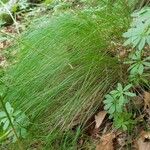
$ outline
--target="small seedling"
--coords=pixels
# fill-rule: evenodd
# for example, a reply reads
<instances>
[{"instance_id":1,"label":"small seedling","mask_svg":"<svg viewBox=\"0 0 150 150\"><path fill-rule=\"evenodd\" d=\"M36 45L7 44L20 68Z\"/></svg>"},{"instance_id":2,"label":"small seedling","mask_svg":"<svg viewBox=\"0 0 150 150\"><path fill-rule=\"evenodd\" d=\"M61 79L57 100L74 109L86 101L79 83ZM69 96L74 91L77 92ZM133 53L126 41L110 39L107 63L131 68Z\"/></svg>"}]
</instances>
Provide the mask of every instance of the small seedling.
<instances>
[{"instance_id":1,"label":"small seedling","mask_svg":"<svg viewBox=\"0 0 150 150\"><path fill-rule=\"evenodd\" d=\"M119 82L117 87L116 90L111 91L110 93L105 96L106 100L105 98L104 103L105 104L104 109L110 114L110 118L117 118L119 114L119 117L121 113L122 114L125 110L124 108L125 104L129 103L128 102L128 98L131 97L137 96L136 95L136 94L129 91L129 90L132 86L132 84L129 84L123 88L123 87ZM113 120L115 121L117 119ZM114 124L116 124L115 122Z\"/></svg>"}]
</instances>

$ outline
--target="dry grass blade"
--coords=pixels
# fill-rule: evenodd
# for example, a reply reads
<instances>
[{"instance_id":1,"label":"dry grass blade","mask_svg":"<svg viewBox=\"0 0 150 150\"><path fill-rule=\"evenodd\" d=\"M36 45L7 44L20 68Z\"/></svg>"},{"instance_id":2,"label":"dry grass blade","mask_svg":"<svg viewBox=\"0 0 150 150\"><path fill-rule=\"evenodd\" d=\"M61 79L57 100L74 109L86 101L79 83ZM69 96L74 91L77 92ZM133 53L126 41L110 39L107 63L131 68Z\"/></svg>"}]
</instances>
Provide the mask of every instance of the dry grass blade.
<instances>
[{"instance_id":1,"label":"dry grass blade","mask_svg":"<svg viewBox=\"0 0 150 150\"><path fill-rule=\"evenodd\" d=\"M150 108L150 92L146 92L145 90L144 95L144 101L145 105L144 103L144 109L149 108Z\"/></svg>"}]
</instances>

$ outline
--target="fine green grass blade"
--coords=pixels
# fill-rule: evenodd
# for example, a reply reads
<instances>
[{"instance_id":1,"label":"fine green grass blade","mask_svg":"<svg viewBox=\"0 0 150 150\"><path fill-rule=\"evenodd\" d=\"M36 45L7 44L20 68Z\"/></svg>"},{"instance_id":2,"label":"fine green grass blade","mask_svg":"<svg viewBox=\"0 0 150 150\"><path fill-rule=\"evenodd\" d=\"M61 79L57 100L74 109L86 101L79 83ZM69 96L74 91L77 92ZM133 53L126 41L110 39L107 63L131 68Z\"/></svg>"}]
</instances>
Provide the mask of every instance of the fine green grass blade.
<instances>
[{"instance_id":1,"label":"fine green grass blade","mask_svg":"<svg viewBox=\"0 0 150 150\"><path fill-rule=\"evenodd\" d=\"M10 102L17 108L25 111L29 117L32 124L30 130L38 129L32 134L35 136L41 137L47 141L47 144L51 144L56 141L58 132L62 133L77 124L85 125L86 121L93 115L101 104L104 96L120 79L122 71L119 63L116 57L110 55L109 49L110 43L121 40L121 35L127 28L129 24L129 10L127 6L116 2L114 5L97 9L93 7L92 11L84 10L77 13L67 13L49 18L43 18L39 21L43 23L36 22L26 33L25 32L19 42L19 51L17 57L17 63L8 70L7 74L10 78L9 86L9 90L5 100ZM56 133L56 137L52 137L53 133Z\"/></svg>"}]
</instances>

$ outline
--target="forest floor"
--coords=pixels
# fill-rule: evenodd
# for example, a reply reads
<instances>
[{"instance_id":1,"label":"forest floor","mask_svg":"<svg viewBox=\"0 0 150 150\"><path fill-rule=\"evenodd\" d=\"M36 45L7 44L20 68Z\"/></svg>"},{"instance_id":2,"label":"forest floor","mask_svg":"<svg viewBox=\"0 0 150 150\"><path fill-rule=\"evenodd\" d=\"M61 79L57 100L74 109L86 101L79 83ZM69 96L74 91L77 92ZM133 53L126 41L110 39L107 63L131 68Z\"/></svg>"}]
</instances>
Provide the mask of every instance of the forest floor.
<instances>
[{"instance_id":1,"label":"forest floor","mask_svg":"<svg viewBox=\"0 0 150 150\"><path fill-rule=\"evenodd\" d=\"M87 122L86 127L85 136L82 136L78 142L79 147L83 145L85 141L84 140L84 139L87 135L89 139L89 143L85 143L89 146L89 150L93 148L93 145L97 145L95 150L125 150L130 149L135 150L133 149L145 150L149 150L150 148L150 132L143 130L146 128L150 128L150 91L146 89L141 89L140 87L136 87L134 90L138 93L136 97L134 98L135 102L135 107L139 110L139 114L135 119L137 123L136 126L132 132L132 134L114 129L112 125L112 122L108 117L107 113L101 107L99 110L91 119ZM32 20L38 18L39 16L48 15L52 13L52 10L48 11L46 7L40 6L40 8L37 4L38 7L33 7L31 10L23 12L17 12L16 14L17 30L15 24L7 26L2 26L0 32L1 35L0 40L0 65L1 69L6 69L10 62L11 63L11 58L15 58L15 52L13 52L9 51L9 47L13 46L13 43L14 45L16 39L20 36L23 31L25 31L32 22ZM117 54L118 56L123 57L125 56L127 52L125 50L121 45L121 49ZM36 148L40 147L40 144L39 146L37 142L33 143L31 147L36 149ZM80 9L81 6L76 5L77 9ZM74 126L72 130L76 130L76 126ZM19 28L19 32L18 34L18 30Z\"/></svg>"}]
</instances>

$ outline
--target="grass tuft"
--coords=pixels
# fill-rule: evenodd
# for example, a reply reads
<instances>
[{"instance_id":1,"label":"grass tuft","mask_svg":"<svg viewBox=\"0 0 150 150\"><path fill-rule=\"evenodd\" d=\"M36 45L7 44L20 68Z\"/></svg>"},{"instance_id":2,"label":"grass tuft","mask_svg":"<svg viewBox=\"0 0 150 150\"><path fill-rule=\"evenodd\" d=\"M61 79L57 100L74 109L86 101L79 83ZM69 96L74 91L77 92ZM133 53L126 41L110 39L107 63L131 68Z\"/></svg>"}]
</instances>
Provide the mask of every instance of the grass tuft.
<instances>
[{"instance_id":1,"label":"grass tuft","mask_svg":"<svg viewBox=\"0 0 150 150\"><path fill-rule=\"evenodd\" d=\"M80 12L67 13L49 18L45 17L39 21L43 23L36 22L27 32L23 34L18 47L19 51L17 55L17 63L11 67L7 73L11 80L9 80L9 88L5 100L10 102L15 107L24 111L29 116L31 123L30 131L32 132L34 138L45 139L48 145L53 145L58 137L58 134L66 132L74 126L74 125L81 124L83 129L85 123L97 110L101 105L104 96L122 77L122 71L119 63L116 57L112 56L108 49L108 45L110 48L110 43L120 40L123 32L128 28L130 11L126 4L122 2L117 2L113 4L103 7L87 9ZM60 144L65 145L65 141Z\"/></svg>"}]
</instances>

